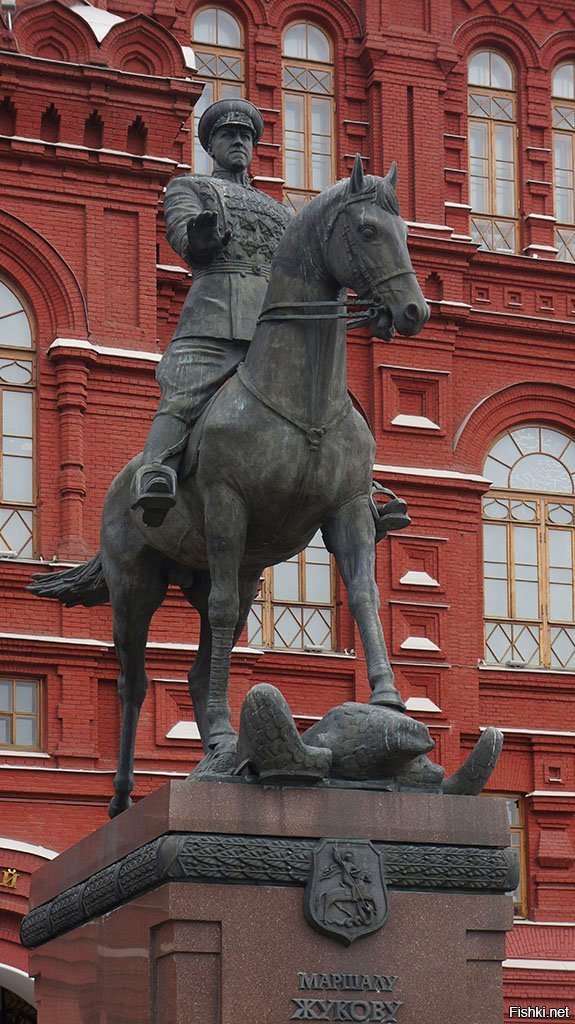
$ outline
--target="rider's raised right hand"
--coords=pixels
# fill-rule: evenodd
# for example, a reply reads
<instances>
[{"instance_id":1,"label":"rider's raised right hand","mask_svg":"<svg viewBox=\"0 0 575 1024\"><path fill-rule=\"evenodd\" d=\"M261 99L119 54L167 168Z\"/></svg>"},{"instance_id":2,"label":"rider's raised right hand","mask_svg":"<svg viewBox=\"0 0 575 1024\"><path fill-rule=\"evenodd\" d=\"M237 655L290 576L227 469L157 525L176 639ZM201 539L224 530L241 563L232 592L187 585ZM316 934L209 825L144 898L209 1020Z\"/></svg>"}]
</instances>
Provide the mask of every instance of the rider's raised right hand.
<instances>
[{"instance_id":1,"label":"rider's raised right hand","mask_svg":"<svg viewBox=\"0 0 575 1024\"><path fill-rule=\"evenodd\" d=\"M191 255L201 259L211 258L227 246L233 233L230 228L222 229L217 211L205 210L188 221L187 228L188 249Z\"/></svg>"}]
</instances>

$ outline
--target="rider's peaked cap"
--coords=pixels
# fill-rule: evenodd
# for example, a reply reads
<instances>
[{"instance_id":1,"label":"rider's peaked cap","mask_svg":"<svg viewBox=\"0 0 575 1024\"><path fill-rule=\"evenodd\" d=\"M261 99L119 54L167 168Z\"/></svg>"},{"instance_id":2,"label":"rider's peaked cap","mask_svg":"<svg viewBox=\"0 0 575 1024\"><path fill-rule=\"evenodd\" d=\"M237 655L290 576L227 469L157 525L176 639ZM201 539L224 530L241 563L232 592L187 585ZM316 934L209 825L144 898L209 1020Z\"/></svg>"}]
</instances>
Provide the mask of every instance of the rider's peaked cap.
<instances>
[{"instance_id":1,"label":"rider's peaked cap","mask_svg":"<svg viewBox=\"0 0 575 1024\"><path fill-rule=\"evenodd\" d=\"M207 150L213 133L222 126L227 124L244 125L250 129L254 138L254 144L258 143L263 133L264 123L259 110L248 100L237 98L227 98L215 102L206 109L200 119L198 126L198 134L201 145Z\"/></svg>"}]
</instances>

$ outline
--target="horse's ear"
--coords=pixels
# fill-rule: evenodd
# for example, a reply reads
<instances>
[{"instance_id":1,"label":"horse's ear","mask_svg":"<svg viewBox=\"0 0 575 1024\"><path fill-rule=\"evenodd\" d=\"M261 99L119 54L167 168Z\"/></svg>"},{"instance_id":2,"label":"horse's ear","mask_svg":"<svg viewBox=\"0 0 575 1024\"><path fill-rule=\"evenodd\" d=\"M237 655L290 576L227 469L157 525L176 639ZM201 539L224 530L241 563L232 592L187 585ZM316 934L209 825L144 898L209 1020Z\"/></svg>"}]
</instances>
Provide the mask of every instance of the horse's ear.
<instances>
[{"instance_id":1,"label":"horse's ear","mask_svg":"<svg viewBox=\"0 0 575 1024\"><path fill-rule=\"evenodd\" d=\"M398 177L397 162L393 161L389 170L384 180L392 187L395 192Z\"/></svg>"},{"instance_id":2,"label":"horse's ear","mask_svg":"<svg viewBox=\"0 0 575 1024\"><path fill-rule=\"evenodd\" d=\"M360 154L358 152L355 157L353 168L350 177L350 194L357 194L362 192L365 186L365 182L362 159Z\"/></svg>"}]
</instances>

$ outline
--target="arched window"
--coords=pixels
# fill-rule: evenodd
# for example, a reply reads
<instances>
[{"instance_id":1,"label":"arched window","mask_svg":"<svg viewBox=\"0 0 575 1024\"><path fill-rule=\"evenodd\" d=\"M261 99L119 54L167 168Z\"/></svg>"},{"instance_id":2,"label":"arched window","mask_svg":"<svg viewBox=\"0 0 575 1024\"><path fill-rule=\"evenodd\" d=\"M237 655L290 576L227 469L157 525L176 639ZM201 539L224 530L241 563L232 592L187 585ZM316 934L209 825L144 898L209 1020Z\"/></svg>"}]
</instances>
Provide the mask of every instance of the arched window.
<instances>
[{"instance_id":1,"label":"arched window","mask_svg":"<svg viewBox=\"0 0 575 1024\"><path fill-rule=\"evenodd\" d=\"M248 622L248 641L255 646L308 650L312 649L335 650L335 625L334 573L332 561L319 532L312 540L307 549L287 561L265 570L261 593L252 608Z\"/></svg>"},{"instance_id":2,"label":"arched window","mask_svg":"<svg viewBox=\"0 0 575 1024\"><path fill-rule=\"evenodd\" d=\"M553 74L552 93L553 99L554 175L554 187L556 226L555 243L558 251L557 259L575 263L575 184L574 180L575 166L575 64L567 63L558 67Z\"/></svg>"},{"instance_id":3,"label":"arched window","mask_svg":"<svg viewBox=\"0 0 575 1024\"><path fill-rule=\"evenodd\" d=\"M197 134L197 126L200 118L207 106L219 99L244 96L244 57L242 28L236 18L222 8L209 7L199 11L193 19L191 36L196 58L198 78L206 83L203 92L194 109L192 168L195 173L211 173L212 161L200 145Z\"/></svg>"},{"instance_id":4,"label":"arched window","mask_svg":"<svg viewBox=\"0 0 575 1024\"><path fill-rule=\"evenodd\" d=\"M575 441L562 432L544 426L526 425L504 434L492 447L484 465L484 474L493 481L492 489L484 499L484 583L486 630L486 661L491 664L518 665L574 670L575 664L575 615L574 592L575 540Z\"/></svg>"},{"instance_id":5,"label":"arched window","mask_svg":"<svg viewBox=\"0 0 575 1024\"><path fill-rule=\"evenodd\" d=\"M303 22L291 25L286 31L283 40L283 77L284 157L285 199L297 211L311 196L331 184L334 179L334 75L332 45L325 33L313 24Z\"/></svg>"},{"instance_id":6,"label":"arched window","mask_svg":"<svg viewBox=\"0 0 575 1024\"><path fill-rule=\"evenodd\" d=\"M33 466L34 434L34 390L35 380L31 321L21 300L11 286L0 279L0 437L2 446L0 468L0 555L31 557L33 553L35 489Z\"/></svg>"},{"instance_id":7,"label":"arched window","mask_svg":"<svg viewBox=\"0 0 575 1024\"><path fill-rule=\"evenodd\" d=\"M23 999L10 990L0 987L0 1020L16 1024L36 1024L37 1018L37 1013L36 1009Z\"/></svg>"},{"instance_id":8,"label":"arched window","mask_svg":"<svg viewBox=\"0 0 575 1024\"><path fill-rule=\"evenodd\" d=\"M482 249L506 252L517 252L518 218L516 159L516 102L514 72L507 60L495 51L480 51L470 58L468 72L469 153L470 171L470 204L472 209L469 232Z\"/></svg>"}]
</instances>

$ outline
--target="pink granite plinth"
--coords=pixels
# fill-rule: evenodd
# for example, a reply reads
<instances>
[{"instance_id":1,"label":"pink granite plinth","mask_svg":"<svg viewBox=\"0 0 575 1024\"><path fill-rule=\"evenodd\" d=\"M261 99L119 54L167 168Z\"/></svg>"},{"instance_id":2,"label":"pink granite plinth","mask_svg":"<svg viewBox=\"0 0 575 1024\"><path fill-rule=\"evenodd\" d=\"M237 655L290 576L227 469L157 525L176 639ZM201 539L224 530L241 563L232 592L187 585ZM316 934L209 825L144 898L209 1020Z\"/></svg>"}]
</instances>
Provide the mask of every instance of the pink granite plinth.
<instances>
[{"instance_id":1,"label":"pink granite plinth","mask_svg":"<svg viewBox=\"0 0 575 1024\"><path fill-rule=\"evenodd\" d=\"M511 897L484 889L485 865L509 843L505 801L417 794L251 788L239 785L177 782L146 800L46 866L34 877L32 902L40 914L65 889L89 908L97 905L98 887L86 881L111 865L126 863L133 852L171 833L170 844L192 835L201 853L185 866L191 880L167 880L36 948L30 958L36 979L40 1024L283 1024L293 1020L375 1021L402 1024L499 1024L502 1018L502 972L505 932L512 924ZM348 946L311 928L304 918L301 850L323 837L368 839L390 855L389 916L381 930ZM237 880L215 865L212 880L202 875L201 837L217 836L223 864L227 842L262 842L262 862L236 867ZM442 849L446 858L461 855L471 864L461 886L448 870L441 883ZM275 883L265 880L270 844L280 849L283 866ZM164 844L158 862L163 871L171 862ZM293 846L293 881L289 876L290 842ZM409 870L412 887L407 889L402 871ZM129 886L135 886L137 872L131 871Z\"/></svg>"}]
</instances>

